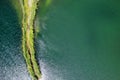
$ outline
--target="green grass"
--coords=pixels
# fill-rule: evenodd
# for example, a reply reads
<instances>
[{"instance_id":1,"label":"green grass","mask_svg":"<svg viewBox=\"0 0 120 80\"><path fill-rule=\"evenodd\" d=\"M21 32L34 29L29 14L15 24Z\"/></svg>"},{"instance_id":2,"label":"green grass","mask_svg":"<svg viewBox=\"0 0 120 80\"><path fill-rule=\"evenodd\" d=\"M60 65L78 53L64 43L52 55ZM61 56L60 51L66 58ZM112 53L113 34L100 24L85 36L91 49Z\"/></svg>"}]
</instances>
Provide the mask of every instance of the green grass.
<instances>
[{"instance_id":1,"label":"green grass","mask_svg":"<svg viewBox=\"0 0 120 80\"><path fill-rule=\"evenodd\" d=\"M30 75L32 80L39 80L41 78L41 74L39 66L35 58L35 54L34 43L34 38L35 34L33 33L34 29L34 23L33 25L35 18L36 12L38 0L24 0L20 0L20 2L17 0L12 0L12 2L11 0L12 4L16 10L18 15L19 21L23 23L21 24L22 28L22 45L23 55L25 59L28 71ZM28 2L31 1L32 1L31 5L28 5Z\"/></svg>"},{"instance_id":2,"label":"green grass","mask_svg":"<svg viewBox=\"0 0 120 80\"><path fill-rule=\"evenodd\" d=\"M35 58L35 54L34 43L34 36L35 36L33 32L34 28L34 23L33 25L35 18L36 12L38 0L23 0L23 3L21 4L23 12L22 28L22 34L23 32L22 37L22 42L23 54L26 61L27 67L30 75L32 79L33 80L39 80L41 76L41 73L39 67Z\"/></svg>"},{"instance_id":3,"label":"green grass","mask_svg":"<svg viewBox=\"0 0 120 80\"><path fill-rule=\"evenodd\" d=\"M32 80L38 80L40 79L42 74L41 73L40 68L36 60L35 55L34 39L37 34L39 31L40 30L35 30L36 26L37 27L34 23L36 19L35 19L37 7L38 7L38 2L40 2L39 6L40 10L40 16L43 16L46 12L46 11L52 0L39 0L41 1L37 0L10 0L10 3L11 1L13 6L16 10L16 12L18 15L19 22L22 22L22 24L20 23L22 27L22 45L23 55L25 59L27 68ZM34 32L36 33L33 33Z\"/></svg>"}]
</instances>

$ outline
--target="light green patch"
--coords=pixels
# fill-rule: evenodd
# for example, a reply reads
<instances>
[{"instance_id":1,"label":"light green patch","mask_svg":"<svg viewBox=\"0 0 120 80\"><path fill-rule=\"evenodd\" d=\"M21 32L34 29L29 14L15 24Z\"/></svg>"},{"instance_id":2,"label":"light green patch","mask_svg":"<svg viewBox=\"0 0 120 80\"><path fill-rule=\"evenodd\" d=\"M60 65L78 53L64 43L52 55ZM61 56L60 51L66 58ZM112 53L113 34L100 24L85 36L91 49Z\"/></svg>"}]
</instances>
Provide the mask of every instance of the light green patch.
<instances>
[{"instance_id":1,"label":"light green patch","mask_svg":"<svg viewBox=\"0 0 120 80\"><path fill-rule=\"evenodd\" d=\"M21 17L23 12L21 6L20 2L21 3L20 1L23 1L21 0L9 0L11 3L14 9L16 10L17 16L19 20L20 24L21 24L22 17Z\"/></svg>"}]
</instances>

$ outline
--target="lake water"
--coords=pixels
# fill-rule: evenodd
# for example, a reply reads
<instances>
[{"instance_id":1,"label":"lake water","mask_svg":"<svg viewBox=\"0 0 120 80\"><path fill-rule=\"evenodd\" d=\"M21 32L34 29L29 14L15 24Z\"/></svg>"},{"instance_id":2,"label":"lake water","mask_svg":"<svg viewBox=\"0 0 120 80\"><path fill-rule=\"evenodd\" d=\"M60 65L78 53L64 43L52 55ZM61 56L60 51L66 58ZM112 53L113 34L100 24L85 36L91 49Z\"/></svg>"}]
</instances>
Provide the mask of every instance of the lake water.
<instances>
[{"instance_id":1,"label":"lake water","mask_svg":"<svg viewBox=\"0 0 120 80\"><path fill-rule=\"evenodd\" d=\"M43 80L120 80L120 76L119 78L120 72L120 8L119 3L120 1L114 0L58 0L54 0L45 15L41 17L39 11L38 16L39 18L40 16L41 28L41 32L36 39L36 43L37 58L40 64L42 73L43 74L42 79ZM10 3L6 0L1 0L0 3L0 80L30 80L30 78L27 72L26 65L24 59L22 55L21 42L21 28L18 20L17 17L16 11L11 7Z\"/></svg>"}]
</instances>

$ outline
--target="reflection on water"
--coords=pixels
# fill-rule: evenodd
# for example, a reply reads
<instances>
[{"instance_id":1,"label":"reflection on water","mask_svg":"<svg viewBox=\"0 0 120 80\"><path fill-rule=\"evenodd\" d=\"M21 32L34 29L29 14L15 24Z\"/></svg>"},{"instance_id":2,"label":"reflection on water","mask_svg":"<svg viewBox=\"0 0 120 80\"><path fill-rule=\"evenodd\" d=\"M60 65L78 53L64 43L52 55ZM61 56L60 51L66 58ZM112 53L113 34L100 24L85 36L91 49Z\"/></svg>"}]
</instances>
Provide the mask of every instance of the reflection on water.
<instances>
[{"instance_id":1,"label":"reflection on water","mask_svg":"<svg viewBox=\"0 0 120 80\"><path fill-rule=\"evenodd\" d=\"M48 47L48 44L47 47L45 41L44 43L44 38L39 39L41 38L39 38L36 43L37 43L37 57L39 61L40 67L41 67L42 77L40 80L63 80L62 77L63 76L59 74L61 74L59 70L60 69L56 69L59 67L55 64L54 63L53 61L49 59L50 57L48 55L49 53L47 49L49 48L54 50L57 49L53 47L52 44L50 46L52 47Z\"/></svg>"},{"instance_id":2,"label":"reflection on water","mask_svg":"<svg viewBox=\"0 0 120 80\"><path fill-rule=\"evenodd\" d=\"M43 61L40 62L41 64L42 78L39 80L52 80L50 79L57 80L63 80L62 77L63 76L58 76L58 72L59 73L57 69L56 70L53 66L49 66L46 62L41 62Z\"/></svg>"}]
</instances>

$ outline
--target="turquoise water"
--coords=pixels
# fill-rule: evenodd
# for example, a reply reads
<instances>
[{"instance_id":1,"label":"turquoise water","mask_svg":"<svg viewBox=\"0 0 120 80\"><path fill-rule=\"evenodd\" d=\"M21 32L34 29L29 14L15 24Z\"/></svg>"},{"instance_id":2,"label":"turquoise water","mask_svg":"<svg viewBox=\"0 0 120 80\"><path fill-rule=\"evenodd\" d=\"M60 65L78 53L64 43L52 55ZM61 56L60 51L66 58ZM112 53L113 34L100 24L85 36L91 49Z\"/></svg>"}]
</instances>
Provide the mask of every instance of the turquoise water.
<instances>
[{"instance_id":1,"label":"turquoise water","mask_svg":"<svg viewBox=\"0 0 120 80\"><path fill-rule=\"evenodd\" d=\"M37 37L36 42L37 58L40 64L43 76L42 80L120 80L120 76L119 78L120 72L120 36L120 10L119 1L115 0L109 0L111 1L103 0L90 0L92 1L86 0L54 0L49 9L45 15L41 17L39 11L38 16L39 17L40 17L41 34ZM12 7L10 7L9 3L6 1L0 1L0 57L0 80L29 80L29 78L24 61L21 50L21 31L20 26L17 20L17 15Z\"/></svg>"}]
</instances>

